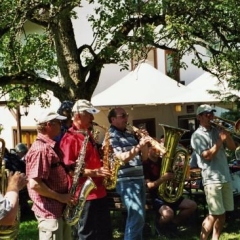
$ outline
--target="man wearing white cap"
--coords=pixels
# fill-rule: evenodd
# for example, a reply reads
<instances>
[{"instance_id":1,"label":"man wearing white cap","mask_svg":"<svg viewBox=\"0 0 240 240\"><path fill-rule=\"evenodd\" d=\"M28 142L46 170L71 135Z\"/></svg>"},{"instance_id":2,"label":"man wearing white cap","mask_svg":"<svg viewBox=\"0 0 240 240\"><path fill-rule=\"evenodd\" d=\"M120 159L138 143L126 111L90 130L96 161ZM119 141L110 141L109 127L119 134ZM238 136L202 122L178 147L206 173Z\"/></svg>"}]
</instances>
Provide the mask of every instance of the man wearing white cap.
<instances>
[{"instance_id":1,"label":"man wearing white cap","mask_svg":"<svg viewBox=\"0 0 240 240\"><path fill-rule=\"evenodd\" d=\"M209 211L209 214L202 223L202 227L200 235L200 240L207 240L212 231L212 239L215 240L219 239L225 222L225 212L234 210L233 196L233 192L231 184L231 178L229 168L225 151L225 147L233 151L237 148L231 136L226 130L213 127L211 122L214 118L214 113L216 110L209 105L204 104L198 107L196 114L199 121L199 127L192 135L191 140L191 144L198 158L198 164L202 171L202 179Z\"/></svg>"},{"instance_id":2,"label":"man wearing white cap","mask_svg":"<svg viewBox=\"0 0 240 240\"><path fill-rule=\"evenodd\" d=\"M29 180L28 189L30 198L33 200L33 205L32 209L38 221L39 235L39 239L50 240L54 239L59 240L71 239L71 228L63 221L62 214L66 204L71 204L71 197L68 191L68 178L62 159L61 153L56 143L53 139L59 135L61 127L61 121L66 119L66 117L62 116L57 113L49 111L45 111L36 118L38 135L25 157L26 161L26 174Z\"/></svg>"},{"instance_id":3,"label":"man wearing white cap","mask_svg":"<svg viewBox=\"0 0 240 240\"><path fill-rule=\"evenodd\" d=\"M74 236L74 239L85 240L101 240L105 239L112 240L112 234L110 217L110 213L107 202L106 194L106 190L103 184L103 178L110 175L109 170L102 167L98 150L97 151L97 146L89 130L92 126L92 122L94 119L93 115L99 112L88 100L81 99L76 101L72 109L73 117L73 125L64 135L60 142L60 147L64 155L63 159L65 164L70 171L72 170L71 178L74 173L75 166L81 152L86 134L89 135L89 140L86 144L86 149L84 159L84 167L81 169L79 182L79 186L82 186L88 177L91 177L97 188L92 190L86 198L87 199L84 205L83 210L78 223L77 236Z\"/></svg>"}]
</instances>

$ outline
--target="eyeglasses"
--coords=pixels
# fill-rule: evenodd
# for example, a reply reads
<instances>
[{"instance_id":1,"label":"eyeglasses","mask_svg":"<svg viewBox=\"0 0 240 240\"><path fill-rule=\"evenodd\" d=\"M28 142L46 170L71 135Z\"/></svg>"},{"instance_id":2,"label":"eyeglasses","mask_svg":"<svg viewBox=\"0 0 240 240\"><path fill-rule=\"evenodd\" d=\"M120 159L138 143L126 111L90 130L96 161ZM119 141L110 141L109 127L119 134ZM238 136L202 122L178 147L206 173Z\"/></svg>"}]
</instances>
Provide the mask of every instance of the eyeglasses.
<instances>
[{"instance_id":1,"label":"eyeglasses","mask_svg":"<svg viewBox=\"0 0 240 240\"><path fill-rule=\"evenodd\" d=\"M60 124L61 126L62 122L59 120L54 120L49 122L52 124Z\"/></svg>"},{"instance_id":2,"label":"eyeglasses","mask_svg":"<svg viewBox=\"0 0 240 240\"><path fill-rule=\"evenodd\" d=\"M121 117L123 119L129 116L129 114L127 113L123 113L121 114L117 114L116 117Z\"/></svg>"},{"instance_id":3,"label":"eyeglasses","mask_svg":"<svg viewBox=\"0 0 240 240\"><path fill-rule=\"evenodd\" d=\"M204 112L200 115L205 116L213 116L215 114L212 112Z\"/></svg>"}]
</instances>

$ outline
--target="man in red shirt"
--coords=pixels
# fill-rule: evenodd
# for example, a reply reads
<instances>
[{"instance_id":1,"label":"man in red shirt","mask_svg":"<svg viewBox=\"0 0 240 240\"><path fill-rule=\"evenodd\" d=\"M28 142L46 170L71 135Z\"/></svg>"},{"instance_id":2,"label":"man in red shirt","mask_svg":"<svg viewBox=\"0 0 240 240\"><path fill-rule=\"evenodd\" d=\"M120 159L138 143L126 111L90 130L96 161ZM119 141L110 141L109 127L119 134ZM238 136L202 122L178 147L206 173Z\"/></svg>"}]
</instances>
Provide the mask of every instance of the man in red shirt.
<instances>
[{"instance_id":1,"label":"man in red shirt","mask_svg":"<svg viewBox=\"0 0 240 240\"><path fill-rule=\"evenodd\" d=\"M39 239L50 240L51 239L62 240L71 239L71 228L63 221L62 214L66 204L71 204L71 197L68 193L68 178L62 160L61 152L56 143L53 139L59 135L61 127L61 121L67 118L54 112L48 111L43 113L36 119L37 123L37 129L38 133L37 138L29 150L26 156L26 174L29 180L28 189L29 195L33 202L32 210L33 210L38 221L39 235Z\"/></svg>"},{"instance_id":2,"label":"man in red shirt","mask_svg":"<svg viewBox=\"0 0 240 240\"><path fill-rule=\"evenodd\" d=\"M68 169L72 170L72 176L74 171L75 166L82 148L85 137L85 133L89 134L89 141L87 142L84 163L84 167L80 173L79 185L80 189L87 177L91 177L96 186L89 194L83 208L77 228L78 233L76 239L83 240L106 240L112 240L112 233L110 215L107 202L106 194L106 190L103 184L104 177L111 175L108 169L103 168L100 158L96 143L93 138L89 130L92 126L92 122L94 119L93 115L99 112L89 101L82 99L77 101L72 108L73 118L73 125L64 135L60 143L60 147L64 155L63 159L65 164Z\"/></svg>"}]
</instances>

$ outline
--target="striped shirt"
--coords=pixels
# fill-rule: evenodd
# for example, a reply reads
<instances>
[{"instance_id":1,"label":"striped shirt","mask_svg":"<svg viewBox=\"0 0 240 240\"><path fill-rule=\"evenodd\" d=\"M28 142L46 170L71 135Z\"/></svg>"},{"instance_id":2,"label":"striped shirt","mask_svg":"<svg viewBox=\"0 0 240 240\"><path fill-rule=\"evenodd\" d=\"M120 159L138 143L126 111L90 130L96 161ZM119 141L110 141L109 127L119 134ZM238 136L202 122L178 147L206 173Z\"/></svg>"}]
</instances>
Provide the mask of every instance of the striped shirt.
<instances>
[{"instance_id":1,"label":"striped shirt","mask_svg":"<svg viewBox=\"0 0 240 240\"><path fill-rule=\"evenodd\" d=\"M131 150L132 148L138 144L138 140L135 138L133 134L127 131L121 131L116 128L117 127L111 126L109 130L110 142L111 145L115 153L127 152ZM143 168L140 154L138 154L132 159L127 163L120 167L118 173L118 181L130 179L137 179L144 178L143 175Z\"/></svg>"},{"instance_id":2,"label":"striped shirt","mask_svg":"<svg viewBox=\"0 0 240 240\"><path fill-rule=\"evenodd\" d=\"M59 164L61 160L59 155L54 149L56 146L56 142L39 133L36 140L31 147L28 152L26 156L26 174L29 179L39 178L51 189L56 192L64 194L68 192L68 180L66 172L63 166ZM28 186L29 195L33 202L33 206L32 209L37 216L44 218L51 218L55 219L61 217L65 204L53 199L46 197L42 196L34 190Z\"/></svg>"}]
</instances>

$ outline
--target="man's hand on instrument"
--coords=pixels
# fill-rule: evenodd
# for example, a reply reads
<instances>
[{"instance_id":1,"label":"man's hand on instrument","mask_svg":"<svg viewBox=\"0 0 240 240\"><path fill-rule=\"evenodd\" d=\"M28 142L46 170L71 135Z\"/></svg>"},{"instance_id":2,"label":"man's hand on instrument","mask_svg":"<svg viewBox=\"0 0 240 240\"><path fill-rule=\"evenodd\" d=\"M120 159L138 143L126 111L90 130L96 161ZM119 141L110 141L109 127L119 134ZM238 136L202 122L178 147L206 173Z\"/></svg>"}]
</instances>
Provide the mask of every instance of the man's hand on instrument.
<instances>
[{"instance_id":1,"label":"man's hand on instrument","mask_svg":"<svg viewBox=\"0 0 240 240\"><path fill-rule=\"evenodd\" d=\"M8 178L8 184L7 191L19 191L23 189L26 185L28 182L27 178L25 174L18 171L13 174L13 172L10 172Z\"/></svg>"},{"instance_id":2,"label":"man's hand on instrument","mask_svg":"<svg viewBox=\"0 0 240 240\"><path fill-rule=\"evenodd\" d=\"M94 177L102 177L111 176L111 173L109 169L104 167L101 167L101 168L93 170L94 174Z\"/></svg>"},{"instance_id":3,"label":"man's hand on instrument","mask_svg":"<svg viewBox=\"0 0 240 240\"><path fill-rule=\"evenodd\" d=\"M164 181L172 180L174 177L174 173L172 172L166 172L166 174L165 172L163 176L161 176L161 179Z\"/></svg>"}]
</instances>

